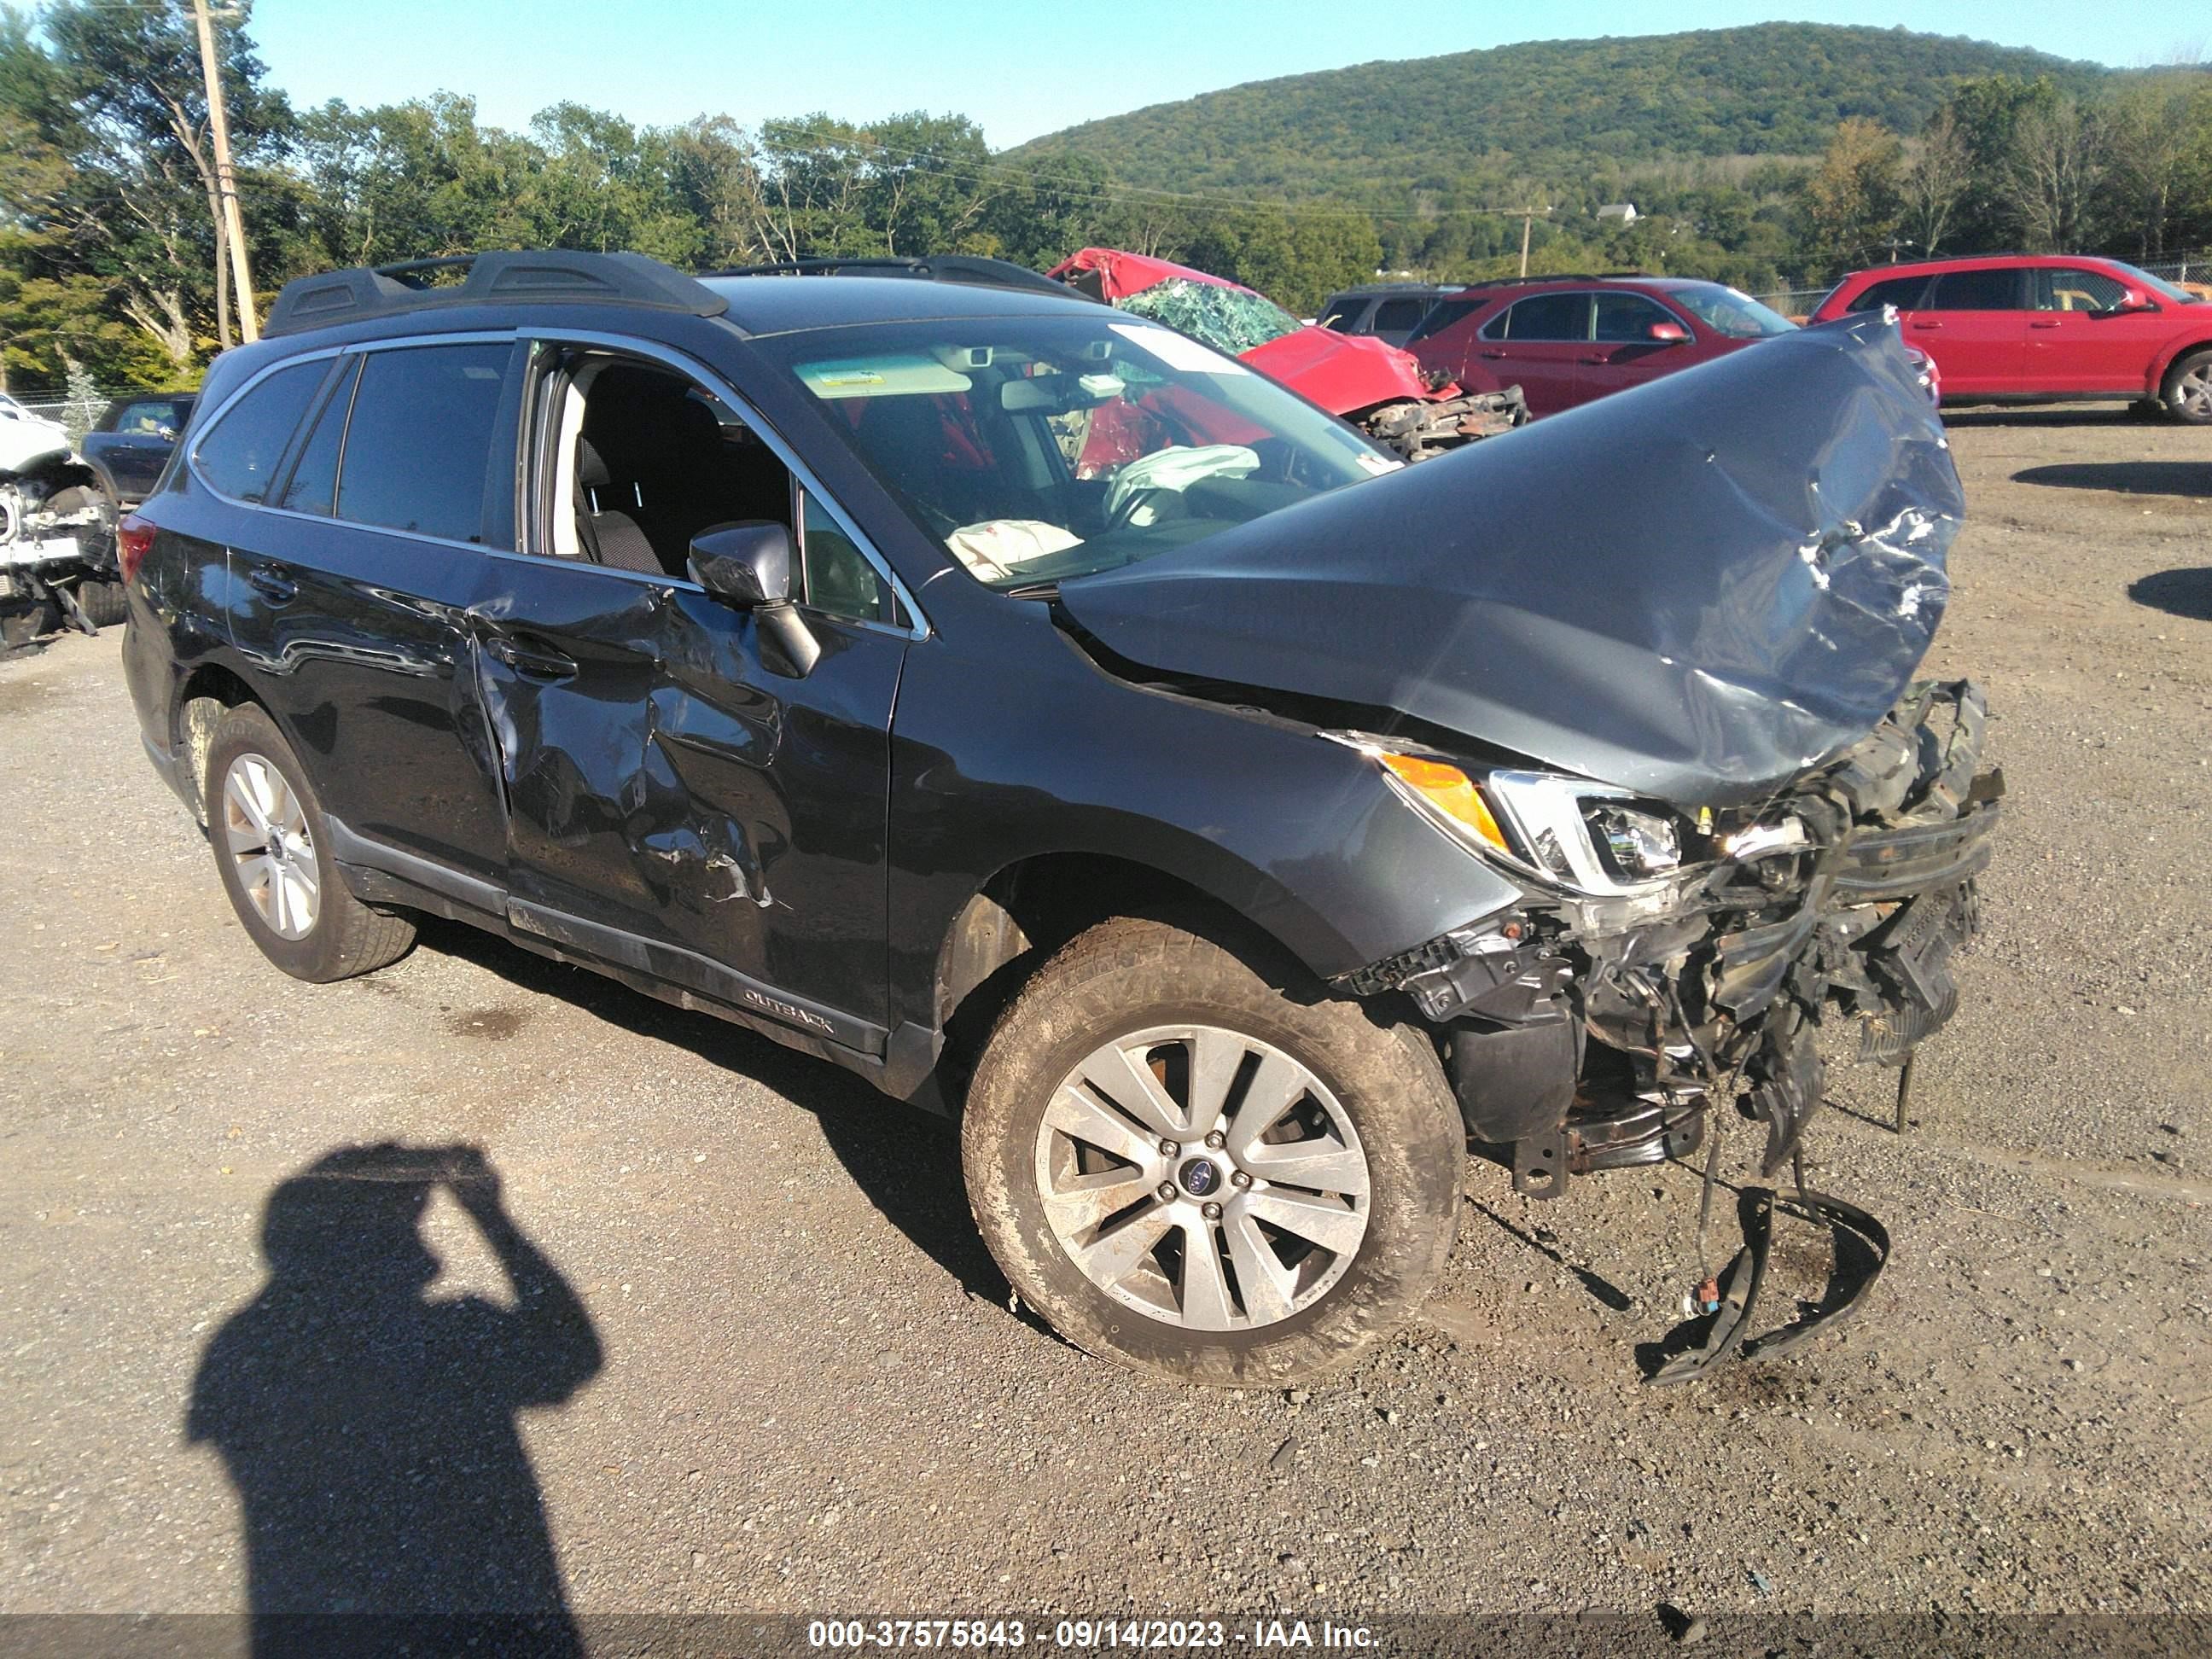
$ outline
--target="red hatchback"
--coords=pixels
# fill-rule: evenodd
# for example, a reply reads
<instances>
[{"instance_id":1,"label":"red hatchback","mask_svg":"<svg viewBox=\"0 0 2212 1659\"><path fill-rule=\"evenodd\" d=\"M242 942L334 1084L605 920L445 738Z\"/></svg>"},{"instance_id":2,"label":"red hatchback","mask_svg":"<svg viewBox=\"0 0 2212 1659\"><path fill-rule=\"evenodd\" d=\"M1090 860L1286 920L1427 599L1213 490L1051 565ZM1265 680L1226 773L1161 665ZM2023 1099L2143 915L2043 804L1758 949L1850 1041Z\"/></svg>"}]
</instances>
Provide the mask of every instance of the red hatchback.
<instances>
[{"instance_id":1,"label":"red hatchback","mask_svg":"<svg viewBox=\"0 0 2212 1659\"><path fill-rule=\"evenodd\" d=\"M1905 337L1937 362L1946 402L2160 401L2171 414L2191 423L2212 423L2212 304L2123 262L2079 255L2002 255L1930 261L1875 268L1847 276L1814 310L1815 323L1891 304L1901 313Z\"/></svg>"},{"instance_id":2,"label":"red hatchback","mask_svg":"<svg viewBox=\"0 0 2212 1659\"><path fill-rule=\"evenodd\" d=\"M1790 320L1732 288L1704 280L1627 276L1607 277L1566 276L1516 279L1478 285L1435 303L1406 343L1426 368L1446 374L1469 392L1521 385L1532 415L1548 415L1714 359L1796 327Z\"/></svg>"}]
</instances>

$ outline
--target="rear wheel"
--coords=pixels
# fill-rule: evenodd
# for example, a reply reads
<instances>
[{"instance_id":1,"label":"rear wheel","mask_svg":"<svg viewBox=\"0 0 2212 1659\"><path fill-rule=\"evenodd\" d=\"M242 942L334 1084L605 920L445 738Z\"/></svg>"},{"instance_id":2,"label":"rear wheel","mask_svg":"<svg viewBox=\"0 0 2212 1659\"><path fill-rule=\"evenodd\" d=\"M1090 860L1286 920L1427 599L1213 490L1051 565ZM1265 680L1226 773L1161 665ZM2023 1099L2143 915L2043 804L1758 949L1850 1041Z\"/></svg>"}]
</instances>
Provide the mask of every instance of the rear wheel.
<instances>
[{"instance_id":1,"label":"rear wheel","mask_svg":"<svg viewBox=\"0 0 2212 1659\"><path fill-rule=\"evenodd\" d=\"M210 835L222 884L245 929L266 957L283 971L304 981L326 982L372 971L398 958L414 941L415 927L403 917L371 909L347 890L331 854L325 821L313 785L267 713L250 703L228 711L216 728L209 750L205 785Z\"/></svg>"},{"instance_id":2,"label":"rear wheel","mask_svg":"<svg viewBox=\"0 0 2212 1659\"><path fill-rule=\"evenodd\" d=\"M1359 1006L1330 999L1292 965L1263 961L1265 974L1220 945L1154 921L1116 920L1085 933L1048 963L1008 1010L985 1050L969 1096L962 1136L970 1202L987 1242L1019 1294L1078 1346L1135 1368L1192 1382L1273 1386L1335 1370L1411 1317L1443 1268L1455 1225L1465 1132L1431 1048L1418 1036L1376 1025Z\"/></svg>"},{"instance_id":3,"label":"rear wheel","mask_svg":"<svg viewBox=\"0 0 2212 1659\"><path fill-rule=\"evenodd\" d=\"M2161 391L2166 409L2174 418L2191 424L2212 424L2212 350L2197 350L2172 365Z\"/></svg>"}]
</instances>

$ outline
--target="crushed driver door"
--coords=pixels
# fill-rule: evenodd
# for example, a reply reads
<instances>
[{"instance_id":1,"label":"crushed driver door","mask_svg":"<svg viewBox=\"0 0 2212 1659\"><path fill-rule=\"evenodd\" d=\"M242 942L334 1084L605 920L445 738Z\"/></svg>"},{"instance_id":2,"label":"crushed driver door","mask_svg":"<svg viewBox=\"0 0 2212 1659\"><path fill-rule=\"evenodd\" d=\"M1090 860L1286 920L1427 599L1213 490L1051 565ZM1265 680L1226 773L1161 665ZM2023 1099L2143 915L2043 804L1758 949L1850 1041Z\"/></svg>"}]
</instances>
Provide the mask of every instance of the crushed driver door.
<instances>
[{"instance_id":1,"label":"crushed driver door","mask_svg":"<svg viewBox=\"0 0 2212 1659\"><path fill-rule=\"evenodd\" d=\"M508 804L508 921L519 929L866 1053L882 1052L886 1008L884 850L890 716L907 640L897 633L809 617L823 654L802 679L765 662L757 623L690 585L549 559L501 561L514 580L473 609L483 696L499 749Z\"/></svg>"}]
</instances>

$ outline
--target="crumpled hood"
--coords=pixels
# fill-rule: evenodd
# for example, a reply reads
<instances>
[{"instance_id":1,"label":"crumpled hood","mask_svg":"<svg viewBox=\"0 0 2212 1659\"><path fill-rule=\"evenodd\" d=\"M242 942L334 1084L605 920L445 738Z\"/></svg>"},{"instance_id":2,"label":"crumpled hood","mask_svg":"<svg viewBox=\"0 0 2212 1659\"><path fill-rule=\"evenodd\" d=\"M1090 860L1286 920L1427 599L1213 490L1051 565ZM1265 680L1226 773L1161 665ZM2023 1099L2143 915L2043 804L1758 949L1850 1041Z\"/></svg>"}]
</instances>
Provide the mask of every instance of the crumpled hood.
<instances>
[{"instance_id":1,"label":"crumpled hood","mask_svg":"<svg viewBox=\"0 0 2212 1659\"><path fill-rule=\"evenodd\" d=\"M1455 384L1432 390L1415 355L1373 337L1349 336L1309 325L1242 354L1243 362L1340 416L1400 400L1433 401L1460 394Z\"/></svg>"},{"instance_id":2,"label":"crumpled hood","mask_svg":"<svg viewBox=\"0 0 2212 1659\"><path fill-rule=\"evenodd\" d=\"M1424 366L1414 354L1371 337L1354 337L1309 325L1237 355L1262 373L1340 416L1401 400L1437 401L1461 395L1455 383L1430 387ZM1149 256L1109 248L1085 247L1048 271L1047 276L1116 307L1127 298L1171 279L1217 287L1264 299L1256 290L1203 271Z\"/></svg>"},{"instance_id":3,"label":"crumpled hood","mask_svg":"<svg viewBox=\"0 0 2212 1659\"><path fill-rule=\"evenodd\" d=\"M1892 323L1875 313L1794 333L1390 475L1299 504L1142 563L1064 584L1060 602L1074 623L1119 657L1152 670L1398 712L1553 767L1691 807L1757 801L1873 728L1915 675L1948 599L1945 556L1963 512L1961 492L1940 421Z\"/></svg>"}]
</instances>

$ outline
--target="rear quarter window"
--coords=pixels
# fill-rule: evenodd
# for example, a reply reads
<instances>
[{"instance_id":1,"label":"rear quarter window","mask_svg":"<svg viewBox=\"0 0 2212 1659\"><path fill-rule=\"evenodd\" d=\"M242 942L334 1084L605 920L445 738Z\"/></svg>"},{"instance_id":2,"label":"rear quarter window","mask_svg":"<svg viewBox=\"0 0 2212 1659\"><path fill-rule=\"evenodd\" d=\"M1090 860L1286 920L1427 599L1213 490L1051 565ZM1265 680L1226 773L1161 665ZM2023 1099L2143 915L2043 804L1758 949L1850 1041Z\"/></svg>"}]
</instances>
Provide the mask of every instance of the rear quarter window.
<instances>
[{"instance_id":1,"label":"rear quarter window","mask_svg":"<svg viewBox=\"0 0 2212 1659\"><path fill-rule=\"evenodd\" d=\"M331 365L319 359L279 368L254 384L222 415L194 447L193 461L203 479L220 494L256 505L263 501L293 434Z\"/></svg>"}]
</instances>

